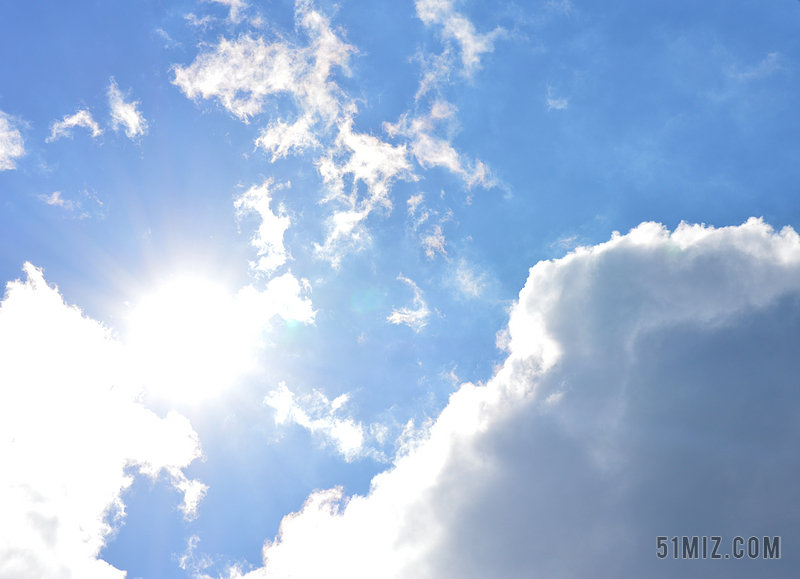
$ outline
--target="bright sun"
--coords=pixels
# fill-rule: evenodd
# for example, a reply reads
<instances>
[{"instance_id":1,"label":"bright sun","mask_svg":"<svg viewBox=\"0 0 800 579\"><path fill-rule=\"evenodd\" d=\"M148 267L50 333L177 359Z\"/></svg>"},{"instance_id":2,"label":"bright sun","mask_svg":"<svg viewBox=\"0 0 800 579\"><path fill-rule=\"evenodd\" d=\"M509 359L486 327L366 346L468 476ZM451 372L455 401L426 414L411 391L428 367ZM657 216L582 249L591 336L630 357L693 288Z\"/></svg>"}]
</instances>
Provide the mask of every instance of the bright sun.
<instances>
[{"instance_id":1,"label":"bright sun","mask_svg":"<svg viewBox=\"0 0 800 579\"><path fill-rule=\"evenodd\" d=\"M244 315L236 298L232 297L222 288L204 279L182 277L171 281L141 301L130 317L130 334L129 343L138 369L149 393L154 396L187 403L199 402L218 395L228 388L237 377L254 366L256 333Z\"/></svg>"}]
</instances>

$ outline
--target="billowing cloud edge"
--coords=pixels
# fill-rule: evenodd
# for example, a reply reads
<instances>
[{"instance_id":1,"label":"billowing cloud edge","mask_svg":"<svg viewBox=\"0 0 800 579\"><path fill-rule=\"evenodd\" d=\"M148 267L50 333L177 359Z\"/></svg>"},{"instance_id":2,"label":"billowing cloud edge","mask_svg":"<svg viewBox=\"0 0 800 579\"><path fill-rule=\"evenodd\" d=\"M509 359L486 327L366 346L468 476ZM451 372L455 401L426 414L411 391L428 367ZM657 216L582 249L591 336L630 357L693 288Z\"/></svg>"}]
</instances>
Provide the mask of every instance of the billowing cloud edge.
<instances>
[{"instance_id":1,"label":"billowing cloud edge","mask_svg":"<svg viewBox=\"0 0 800 579\"><path fill-rule=\"evenodd\" d=\"M777 233L760 219L752 218L741 226L717 228L681 223L672 234L658 223L643 223L624 236L616 232L608 243L579 248L562 259L540 262L532 270L510 315L505 345L510 355L486 384L463 383L423 439L397 458L393 467L373 479L369 495L347 497L340 487L312 493L300 511L284 518L277 537L264 543L264 567L245 575L250 578L299 577L432 577L479 576L477 571L462 565L457 573L447 561L476 560L468 537L498 534L509 521L487 512L477 522L469 513L481 512L481 501L497 502L507 496L501 486L520 465L538 457L486 453L510 436L506 429L541 424L555 441L569 438L586 445L588 472L573 475L599 481L591 487L615 489L616 495L596 497L601 500L627 492L612 483L625 448L594 437L613 420L620 421L624 415L624 389L596 393L575 381L587 377L612 385L636 364L636 345L655 332L713 331L737 323L743 313L768 308L783 296L800 294L800 238L790 226ZM587 434L570 418L584 404L599 415L590 418ZM491 556L481 561L483 573L502 573L507 561ZM535 493L516 497L510 513L537 502ZM552 535L532 519L526 528L542 540ZM525 563L554 571L545 549L539 560ZM578 484L557 478L557 488L571 488ZM607 550L608 531L595 547ZM538 452L550 452L540 443Z\"/></svg>"},{"instance_id":2,"label":"billowing cloud edge","mask_svg":"<svg viewBox=\"0 0 800 579\"><path fill-rule=\"evenodd\" d=\"M66 304L56 288L48 286L41 270L26 262L24 269L28 279L9 282L0 310L0 380L4 385L0 407L0 453L4 465L0 479L0 508L4 513L0 527L0 577L74 576L121 579L126 573L97 558L102 548L113 535L124 517L123 492L132 484L135 471L155 479L165 473L168 481L184 498L179 508L187 519L193 519L207 488L200 482L187 479L182 470L202 455L199 440L187 419L174 411L162 419L138 402L140 387L133 379L123 347L103 325L84 316L80 310Z\"/></svg>"}]
</instances>

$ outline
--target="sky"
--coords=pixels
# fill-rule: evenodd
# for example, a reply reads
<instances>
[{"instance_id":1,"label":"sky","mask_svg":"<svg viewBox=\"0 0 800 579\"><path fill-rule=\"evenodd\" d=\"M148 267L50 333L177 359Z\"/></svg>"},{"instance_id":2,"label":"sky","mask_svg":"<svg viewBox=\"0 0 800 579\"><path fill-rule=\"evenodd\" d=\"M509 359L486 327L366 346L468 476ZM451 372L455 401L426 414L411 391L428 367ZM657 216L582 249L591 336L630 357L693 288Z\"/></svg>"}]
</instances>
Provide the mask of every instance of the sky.
<instances>
[{"instance_id":1,"label":"sky","mask_svg":"<svg viewBox=\"0 0 800 579\"><path fill-rule=\"evenodd\" d=\"M129 2L31 0L0 6L0 357L0 579L190 579L699 577L793 577L800 562L800 117L800 2L524 0L520 1L136 0ZM720 559L673 557L672 537L720 537ZM734 558L734 538L758 538L759 555ZM780 559L764 559L764 538L781 537ZM658 558L658 537L667 537L668 557Z\"/></svg>"}]
</instances>

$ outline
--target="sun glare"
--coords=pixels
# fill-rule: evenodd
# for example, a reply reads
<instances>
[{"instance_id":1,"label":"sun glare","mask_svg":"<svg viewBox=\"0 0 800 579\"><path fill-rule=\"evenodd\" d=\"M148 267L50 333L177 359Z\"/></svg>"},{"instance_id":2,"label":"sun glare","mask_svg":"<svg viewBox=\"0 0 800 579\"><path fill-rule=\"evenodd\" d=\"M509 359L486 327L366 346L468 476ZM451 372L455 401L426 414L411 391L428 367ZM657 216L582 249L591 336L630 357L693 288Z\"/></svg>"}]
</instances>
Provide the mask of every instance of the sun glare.
<instances>
[{"instance_id":1,"label":"sun glare","mask_svg":"<svg viewBox=\"0 0 800 579\"><path fill-rule=\"evenodd\" d=\"M152 396L188 403L195 403L217 396L230 387L236 378L253 367L255 360L255 337L251 326L243 316L236 300L222 288L204 279L183 277L171 281L141 301L130 317L130 345L146 389Z\"/></svg>"}]
</instances>

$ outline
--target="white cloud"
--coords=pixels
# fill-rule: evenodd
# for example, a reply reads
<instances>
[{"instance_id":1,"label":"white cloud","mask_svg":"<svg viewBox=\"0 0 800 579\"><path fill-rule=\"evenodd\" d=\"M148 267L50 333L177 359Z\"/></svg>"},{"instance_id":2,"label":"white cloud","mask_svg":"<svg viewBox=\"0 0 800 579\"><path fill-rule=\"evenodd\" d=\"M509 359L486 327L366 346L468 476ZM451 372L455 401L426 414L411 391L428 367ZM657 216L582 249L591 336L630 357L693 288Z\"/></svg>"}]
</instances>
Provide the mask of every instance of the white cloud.
<instances>
[{"instance_id":1,"label":"white cloud","mask_svg":"<svg viewBox=\"0 0 800 579\"><path fill-rule=\"evenodd\" d=\"M205 32L212 23L216 20L214 17L207 15L199 19L194 13L190 13L183 17L190 26L201 29Z\"/></svg>"},{"instance_id":2,"label":"white cloud","mask_svg":"<svg viewBox=\"0 0 800 579\"><path fill-rule=\"evenodd\" d=\"M440 253L446 256L447 252L445 249L446 242L441 225L438 224L433 226L432 230L428 234L423 236L421 240L426 256L430 259L435 258L436 253Z\"/></svg>"},{"instance_id":3,"label":"white cloud","mask_svg":"<svg viewBox=\"0 0 800 579\"><path fill-rule=\"evenodd\" d=\"M304 291L310 291L310 284L303 278L303 286L291 272L271 279L268 283L265 291L259 291L252 286L247 286L238 292L237 298L249 315L255 315L258 319L267 320L276 315L288 321L310 324L314 322L315 316L311 300L301 295Z\"/></svg>"},{"instance_id":4,"label":"white cloud","mask_svg":"<svg viewBox=\"0 0 800 579\"><path fill-rule=\"evenodd\" d=\"M80 193L82 199L65 199L61 191L56 191L49 195L44 194L37 196L40 200L52 206L59 207L72 214L79 219L84 219L94 217L98 217L101 219L105 217L104 208L104 203L98 198L96 193L87 189Z\"/></svg>"},{"instance_id":5,"label":"white cloud","mask_svg":"<svg viewBox=\"0 0 800 579\"><path fill-rule=\"evenodd\" d=\"M116 132L120 127L124 128L126 136L132 139L138 136L142 136L147 134L148 126L147 122L142 114L137 108L140 103L137 101L126 103L122 94L112 76L107 93L111 110L112 123L112 127Z\"/></svg>"},{"instance_id":6,"label":"white cloud","mask_svg":"<svg viewBox=\"0 0 800 579\"><path fill-rule=\"evenodd\" d=\"M84 316L77 308L67 306L56 289L48 286L40 270L25 263L26 281L9 282L0 311L0 455L3 464L0 480L0 576L17 578L54 577L122 578L126 574L96 557L124 516L123 491L132 484L132 468L154 479L163 472L185 499L180 509L191 520L206 489L199 481L189 481L181 470L201 455L199 440L186 418L172 411L163 420L137 402L139 386L133 378L124 348L104 326Z\"/></svg>"},{"instance_id":7,"label":"white cloud","mask_svg":"<svg viewBox=\"0 0 800 579\"><path fill-rule=\"evenodd\" d=\"M352 120L341 122L334 145L325 156L318 161L318 169L328 188L328 194L322 202L333 202L339 207L327 221L327 237L324 245L316 244L316 251L319 256L330 261L333 266L337 268L346 252L362 249L370 239L364 223L368 216L375 210L391 211L392 205L389 193L392 183L398 178L414 179L404 146L393 146L373 136L352 131ZM367 188L367 195L363 197L358 196L358 182L363 182ZM348 175L352 180L352 192L345 192L345 179Z\"/></svg>"},{"instance_id":8,"label":"white cloud","mask_svg":"<svg viewBox=\"0 0 800 579\"><path fill-rule=\"evenodd\" d=\"M253 39L245 35L234 41L222 39L213 51L198 56L190 66L174 68L175 77L173 81L189 98L216 98L229 111L244 122L261 113L269 98L285 92L295 99L299 114L297 119L290 123L280 117L263 131L256 144L273 154L273 159L281 158L293 150L300 151L317 143L314 131L317 124L321 124L320 130L328 130L350 104L344 101L340 88L329 79L333 67L337 66L347 74L347 59L355 49L338 38L331 29L329 21L304 2L298 2L295 16L298 26L310 37L308 46L295 46L287 42L266 43L263 38Z\"/></svg>"},{"instance_id":9,"label":"white cloud","mask_svg":"<svg viewBox=\"0 0 800 579\"><path fill-rule=\"evenodd\" d=\"M569 15L573 11L574 7L571 0L548 0L548 1L545 7L551 10L563 12L565 15Z\"/></svg>"},{"instance_id":10,"label":"white cloud","mask_svg":"<svg viewBox=\"0 0 800 579\"><path fill-rule=\"evenodd\" d=\"M509 318L509 357L486 385L462 384L424 438L399 457L392 468L374 478L368 496L345 497L341 487L312 493L300 512L284 517L278 536L263 546L264 567L247 574L249 578L315 577L468 579L488 577L583 576L645 577L671 572L653 554L656 535L781 535L794 541L798 424L796 417L800 402L796 381L800 368L800 237L789 227L777 234L759 219L740 226L719 229L682 224L671 234L659 224L647 223L595 247L580 248L564 258L535 265ZM751 576L751 569L720 562L721 573L733 577ZM769 562L775 575L792 576L792 563L785 560Z\"/></svg>"},{"instance_id":11,"label":"white cloud","mask_svg":"<svg viewBox=\"0 0 800 579\"><path fill-rule=\"evenodd\" d=\"M389 191L396 178L413 178L405 147L390 145L371 135L353 132L353 118L358 108L330 77L335 66L348 75L347 60L355 48L341 40L332 29L329 20L313 9L309 2L297 2L295 18L297 25L308 37L308 45L300 46L281 41L270 43L245 36L233 41L222 39L213 51L198 56L190 66L176 66L174 83L190 98L215 98L229 111L244 122L261 113L270 98L282 94L291 95L297 108L295 119L273 119L254 142L271 155L272 161L311 149L320 150L316 165L327 187L325 202L334 202L334 209L327 221L327 234L324 244L316 244L317 255L338 267L345 253L363 248L371 240L365 222L376 208L388 213L392 207ZM367 195L362 198L357 193L359 181L367 185ZM345 184L352 184L352 192L345 192Z\"/></svg>"},{"instance_id":12,"label":"white cloud","mask_svg":"<svg viewBox=\"0 0 800 579\"><path fill-rule=\"evenodd\" d=\"M390 323L397 324L405 324L412 328L418 332L425 326L430 315L430 311L426 303L423 298L423 293L411 279L405 277L400 274L397 279L401 280L410 286L414 292L413 307L403 307L398 310L393 308L392 313L387 319Z\"/></svg>"},{"instance_id":13,"label":"white cloud","mask_svg":"<svg viewBox=\"0 0 800 579\"><path fill-rule=\"evenodd\" d=\"M313 434L320 436L325 442L333 445L349 462L375 452L365 446L366 438L363 425L346 416L342 416L345 405L349 399L349 394L344 394L331 401L323 394L317 391L299 402L294 394L281 382L277 390L270 391L263 402L276 410L275 418L276 424L295 423L307 429Z\"/></svg>"},{"instance_id":14,"label":"white cloud","mask_svg":"<svg viewBox=\"0 0 800 579\"><path fill-rule=\"evenodd\" d=\"M434 102L429 113L410 119L407 113L395 124L383 125L391 137L404 137L410 143L394 146L373 135L355 132L353 128L357 105L331 78L334 67L349 75L347 60L356 49L342 40L331 27L329 20L313 9L310 2L297 2L295 17L297 26L309 39L305 46L282 40L268 43L263 39L246 36L230 41L223 38L212 50L200 55L188 67L176 66L174 82L189 98L217 99L222 106L245 123L262 113L271 98L286 94L293 99L297 112L293 118L275 117L260 133L254 144L266 151L273 162L285 156L312 150L319 152L315 164L327 187L323 202L333 202L333 210L326 221L326 240L315 245L317 256L328 261L337 269L346 253L360 251L371 242L366 220L377 210L389 213L392 208L390 190L395 179L417 179L407 155L410 150L423 168L442 166L459 175L470 188L477 183L489 188L497 184L482 161L467 162L452 146L449 140L435 133L443 126L446 133L455 131L455 108L440 98ZM475 35L471 25L451 7L435 13L431 22L444 22L447 30L463 30L470 34L457 33L472 70L477 64L477 55L489 49L488 39L494 35ZM433 87L449 65L446 56L428 58L420 57L432 78L421 81ZM358 195L359 181L367 186L366 195ZM444 245L429 245L430 252L440 250ZM434 235L431 242L442 239Z\"/></svg>"},{"instance_id":15,"label":"white cloud","mask_svg":"<svg viewBox=\"0 0 800 579\"><path fill-rule=\"evenodd\" d=\"M441 253L447 260L446 241L443 229L443 224L451 220L453 215L451 210L447 209L445 215L439 219L438 223L429 226L425 232L420 233L418 237L421 245L428 259L434 259L437 253ZM415 234L424 223L428 222L428 220L439 216L438 212L428 208L424 203L424 194L421 193L408 199L408 213L412 220L412 227Z\"/></svg>"},{"instance_id":16,"label":"white cloud","mask_svg":"<svg viewBox=\"0 0 800 579\"><path fill-rule=\"evenodd\" d=\"M183 46L182 44L171 37L166 31L161 28L157 28L155 31L159 36L163 38L165 42L164 47L166 49L182 48Z\"/></svg>"},{"instance_id":17,"label":"white cloud","mask_svg":"<svg viewBox=\"0 0 800 579\"><path fill-rule=\"evenodd\" d=\"M470 298L478 298L482 295L483 291L487 285L485 273L479 273L464 260L460 260L456 270L456 286L462 294Z\"/></svg>"},{"instance_id":18,"label":"white cloud","mask_svg":"<svg viewBox=\"0 0 800 579\"><path fill-rule=\"evenodd\" d=\"M59 191L57 191L48 196L46 195L40 195L39 198L44 201L49 205L57 206L71 211L75 208L75 204L70 200L66 200L61 197L62 193Z\"/></svg>"},{"instance_id":19,"label":"white cloud","mask_svg":"<svg viewBox=\"0 0 800 579\"><path fill-rule=\"evenodd\" d=\"M207 1L222 4L230 8L229 19L232 23L238 23L242 20L241 12L250 6L242 0L204 0Z\"/></svg>"},{"instance_id":20,"label":"white cloud","mask_svg":"<svg viewBox=\"0 0 800 579\"><path fill-rule=\"evenodd\" d=\"M0 110L0 171L16 169L15 159L22 157L25 153L24 140L20 131L17 127L20 121Z\"/></svg>"},{"instance_id":21,"label":"white cloud","mask_svg":"<svg viewBox=\"0 0 800 579\"><path fill-rule=\"evenodd\" d=\"M423 192L418 194L410 197L407 202L408 206L408 212L411 217L415 216L417 209L424 200L424 196Z\"/></svg>"},{"instance_id":22,"label":"white cloud","mask_svg":"<svg viewBox=\"0 0 800 579\"><path fill-rule=\"evenodd\" d=\"M384 123L383 129L392 137L402 136L410 139L410 149L419 164L424 168L440 166L460 176L469 187L479 184L487 188L496 185L485 164L478 159L473 163L464 160L452 145L450 141L435 134L437 125L444 124L452 133L454 128L456 108L446 101L436 100L432 105L429 113L409 118L408 113L403 114L396 124Z\"/></svg>"},{"instance_id":23,"label":"white cloud","mask_svg":"<svg viewBox=\"0 0 800 579\"><path fill-rule=\"evenodd\" d=\"M442 34L445 44L443 52L437 55L418 52L414 58L421 64L421 75L415 99L418 103L425 95L433 92L429 111L425 113L403 114L395 124L384 123L383 128L392 137L402 136L408 139L410 149L419 164L425 169L437 166L443 167L460 176L470 188L476 184L489 188L499 185L483 162L477 159L473 162L466 160L451 144L453 134L457 131L456 108L442 97L442 88L449 82L455 63L449 40L455 40L460 46L463 66L462 73L468 77L480 67L480 54L492 51L494 39L506 33L501 27L488 34L477 34L473 24L462 14L457 11L452 0L416 0L417 14L426 25L436 24L442 26Z\"/></svg>"},{"instance_id":24,"label":"white cloud","mask_svg":"<svg viewBox=\"0 0 800 579\"><path fill-rule=\"evenodd\" d=\"M452 0L416 0L415 4L418 17L427 25L440 25L442 37L445 41L453 40L459 45L464 72L468 76L480 66L480 56L485 53L494 51L494 40L506 33L500 26L490 33L482 34L477 33L474 26L464 15L457 11Z\"/></svg>"},{"instance_id":25,"label":"white cloud","mask_svg":"<svg viewBox=\"0 0 800 579\"><path fill-rule=\"evenodd\" d=\"M89 129L93 138L100 136L103 132L88 110L84 109L70 116L65 116L63 120L53 122L50 127L51 132L49 137L46 138L46 142L52 142L63 137L72 137L71 128L78 126Z\"/></svg>"},{"instance_id":26,"label":"white cloud","mask_svg":"<svg viewBox=\"0 0 800 579\"><path fill-rule=\"evenodd\" d=\"M418 89L415 95L415 101L419 101L425 95L432 91L438 92L442 86L447 84L450 79L450 74L454 65L452 51L446 46L444 50L440 55L426 54L419 52L416 54L414 59L420 62L421 70L421 76Z\"/></svg>"},{"instance_id":27,"label":"white cloud","mask_svg":"<svg viewBox=\"0 0 800 579\"><path fill-rule=\"evenodd\" d=\"M767 77L783 68L779 62L780 53L774 52L767 55L768 56L757 65L749 68L743 72L730 72L731 76L741 81L753 80Z\"/></svg>"},{"instance_id":28,"label":"white cloud","mask_svg":"<svg viewBox=\"0 0 800 579\"><path fill-rule=\"evenodd\" d=\"M564 110L568 108L568 102L566 98L554 98L553 93L552 87L548 87L548 93L546 101L548 110Z\"/></svg>"},{"instance_id":29,"label":"white cloud","mask_svg":"<svg viewBox=\"0 0 800 579\"><path fill-rule=\"evenodd\" d=\"M272 179L268 179L259 186L254 186L237 198L234 203L239 221L247 212L257 212L262 219L256 234L251 241L252 245L256 248L259 259L258 263L251 262L251 267L261 272L269 274L286 262L289 257L289 253L284 245L283 239L285 232L292 222L283 209L279 209L280 215L274 213L270 208ZM283 188L278 185L277 189Z\"/></svg>"}]
</instances>

